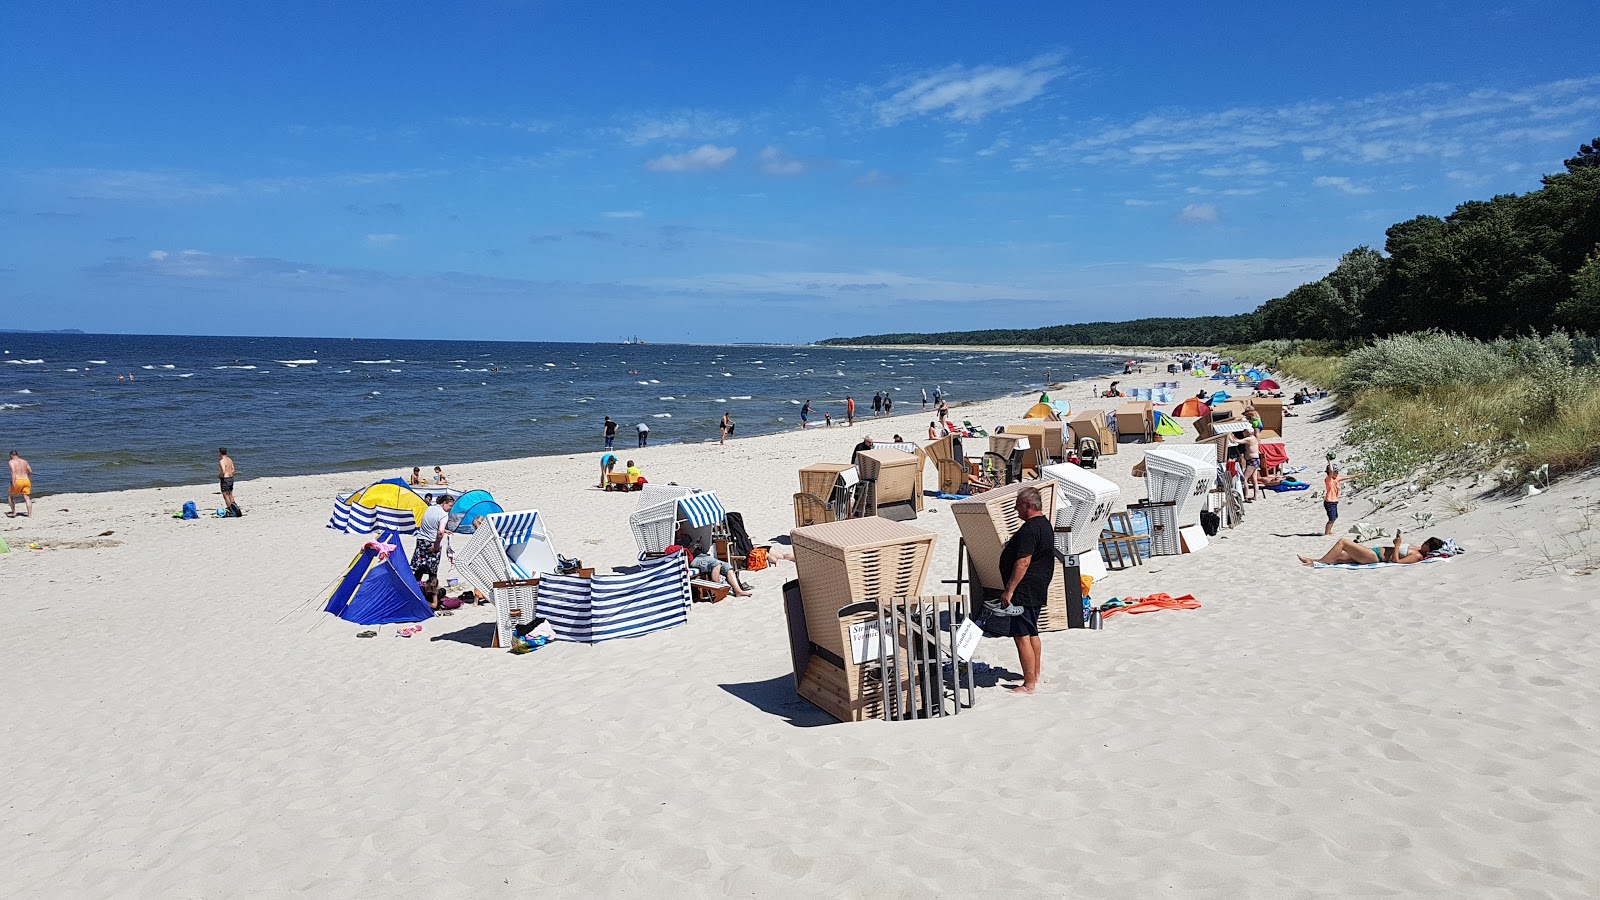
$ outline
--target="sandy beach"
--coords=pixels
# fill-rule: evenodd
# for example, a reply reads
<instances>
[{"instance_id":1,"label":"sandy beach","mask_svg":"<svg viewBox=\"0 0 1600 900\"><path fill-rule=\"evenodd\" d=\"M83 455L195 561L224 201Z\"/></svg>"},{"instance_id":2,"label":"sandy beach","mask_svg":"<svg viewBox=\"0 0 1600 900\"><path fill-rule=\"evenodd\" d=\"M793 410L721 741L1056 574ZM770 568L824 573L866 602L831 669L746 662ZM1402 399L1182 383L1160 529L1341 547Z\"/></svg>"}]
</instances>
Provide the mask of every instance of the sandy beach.
<instances>
[{"instance_id":1,"label":"sandy beach","mask_svg":"<svg viewBox=\"0 0 1600 900\"><path fill-rule=\"evenodd\" d=\"M247 517L178 522L170 514L193 499L203 510L218 505L215 485L41 497L34 518L0 523L0 620L10 676L0 706L6 815L0 821L0 892L10 896L480 897L539 891L561 897L1591 897L1600 889L1600 480L1577 476L1535 497L1488 494L1488 483L1346 488L1342 526L1361 521L1410 533L1422 511L1436 516L1428 533L1453 538L1471 551L1451 561L1377 571L1312 570L1296 554L1321 554L1324 538L1319 476L1324 451L1339 448L1342 421L1328 401L1303 408L1284 428L1292 465L1307 466L1316 490L1271 495L1249 505L1247 519L1199 552L1113 573L1094 588L1095 599L1193 593L1201 609L1110 618L1103 630L1045 634L1041 694L1014 698L995 687L957 718L912 723L829 724L832 720L794 694L779 591L792 563L748 575L756 596L694 607L686 626L637 639L591 645L555 644L521 657L488 648L492 607L466 608L408 638L355 639L360 628L320 612L362 539L323 528L336 492L442 461L455 487L489 489L508 510L539 509L561 552L604 570L635 561L627 521L636 498L596 490L598 446L591 453L454 466L449 460L398 460L392 470L252 480L241 458L237 495ZM731 441L620 450L652 480L715 489L759 541L791 529L797 467L818 461L844 461L862 435L923 441L931 413ZM954 575L958 535L947 501L931 499L915 524L938 534L926 594ZM1031 395L953 407L952 418L989 425L1018 421ZM1097 471L1122 486L1122 503L1145 496L1131 472L1141 447L1123 444ZM1079 409L1112 407L1087 381L1050 392ZM1010 641L984 641L978 659L1015 673ZM1169 379L1162 373L1122 377L1124 388Z\"/></svg>"}]
</instances>

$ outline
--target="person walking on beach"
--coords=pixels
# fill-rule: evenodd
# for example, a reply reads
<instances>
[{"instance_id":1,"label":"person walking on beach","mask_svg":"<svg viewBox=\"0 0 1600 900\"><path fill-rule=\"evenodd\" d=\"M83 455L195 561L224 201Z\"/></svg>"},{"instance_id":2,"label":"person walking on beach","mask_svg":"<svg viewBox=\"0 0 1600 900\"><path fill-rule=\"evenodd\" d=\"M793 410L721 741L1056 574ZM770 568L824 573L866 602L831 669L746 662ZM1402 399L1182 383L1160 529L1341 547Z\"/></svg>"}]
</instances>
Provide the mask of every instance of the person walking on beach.
<instances>
[{"instance_id":1,"label":"person walking on beach","mask_svg":"<svg viewBox=\"0 0 1600 900\"><path fill-rule=\"evenodd\" d=\"M949 410L947 402L942 397L937 390L935 395L939 422L943 425L948 422Z\"/></svg>"},{"instance_id":2,"label":"person walking on beach","mask_svg":"<svg viewBox=\"0 0 1600 900\"><path fill-rule=\"evenodd\" d=\"M19 451L12 449L9 454L10 485L8 491L8 500L10 509L7 515L14 518L17 514L16 509L16 497L21 496L24 500L24 516L31 518L32 510L31 485L32 472L30 464L20 456Z\"/></svg>"},{"instance_id":3,"label":"person walking on beach","mask_svg":"<svg viewBox=\"0 0 1600 900\"><path fill-rule=\"evenodd\" d=\"M855 403L853 396L847 395L846 400L847 427L853 426L855 414Z\"/></svg>"},{"instance_id":4,"label":"person walking on beach","mask_svg":"<svg viewBox=\"0 0 1600 900\"><path fill-rule=\"evenodd\" d=\"M1014 694L1032 694L1036 692L1040 675L1042 650L1039 635L1039 616L1055 572L1054 539L1053 528L1042 510L1042 497L1036 488L1028 487L1019 491L1014 501L1014 509L1022 521L1021 527L1006 543L1000 559L1000 574L1006 586L999 597L1000 609L1011 614L989 616L984 630L999 636L1012 636L1017 649L1023 678L1022 684L1009 689Z\"/></svg>"},{"instance_id":5,"label":"person walking on beach","mask_svg":"<svg viewBox=\"0 0 1600 900\"><path fill-rule=\"evenodd\" d=\"M638 447L643 448L647 446L649 434L649 428L647 423L641 422L637 425L638 439Z\"/></svg>"},{"instance_id":6,"label":"person walking on beach","mask_svg":"<svg viewBox=\"0 0 1600 900\"><path fill-rule=\"evenodd\" d=\"M233 495L236 470L235 465L226 448L219 448L219 478L220 490L224 507L231 512L235 506L235 500Z\"/></svg>"},{"instance_id":7,"label":"person walking on beach","mask_svg":"<svg viewBox=\"0 0 1600 900\"><path fill-rule=\"evenodd\" d=\"M875 392L873 400L873 412L874 418L882 414L884 399L882 392Z\"/></svg>"},{"instance_id":8,"label":"person walking on beach","mask_svg":"<svg viewBox=\"0 0 1600 900\"><path fill-rule=\"evenodd\" d=\"M921 407L924 411L927 409L929 401L928 395L925 388L921 388Z\"/></svg>"},{"instance_id":9,"label":"person walking on beach","mask_svg":"<svg viewBox=\"0 0 1600 900\"><path fill-rule=\"evenodd\" d=\"M892 415L892 408L893 404L892 397L886 390L883 395L883 414L886 416Z\"/></svg>"},{"instance_id":10,"label":"person walking on beach","mask_svg":"<svg viewBox=\"0 0 1600 900\"><path fill-rule=\"evenodd\" d=\"M730 413L725 412L721 418L720 427L720 444L725 444L727 439L734 433L735 427Z\"/></svg>"},{"instance_id":11,"label":"person walking on beach","mask_svg":"<svg viewBox=\"0 0 1600 900\"><path fill-rule=\"evenodd\" d=\"M604 445L605 450L613 450L615 438L618 428L617 424L609 416L605 416L603 425Z\"/></svg>"},{"instance_id":12,"label":"person walking on beach","mask_svg":"<svg viewBox=\"0 0 1600 900\"><path fill-rule=\"evenodd\" d=\"M807 429L812 407L809 398L803 405L800 413L801 421L801 430Z\"/></svg>"}]
</instances>

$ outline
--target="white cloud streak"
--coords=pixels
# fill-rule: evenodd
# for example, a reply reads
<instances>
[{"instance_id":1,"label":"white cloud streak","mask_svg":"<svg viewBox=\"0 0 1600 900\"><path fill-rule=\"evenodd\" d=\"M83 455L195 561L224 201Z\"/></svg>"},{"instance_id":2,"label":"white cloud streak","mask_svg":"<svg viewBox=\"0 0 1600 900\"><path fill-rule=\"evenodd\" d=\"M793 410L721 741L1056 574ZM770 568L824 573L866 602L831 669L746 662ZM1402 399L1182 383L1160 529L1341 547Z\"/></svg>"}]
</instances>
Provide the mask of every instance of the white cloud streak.
<instances>
[{"instance_id":1,"label":"white cloud streak","mask_svg":"<svg viewBox=\"0 0 1600 900\"><path fill-rule=\"evenodd\" d=\"M880 125L891 126L915 118L933 116L957 122L977 122L997 112L1022 105L1040 96L1051 82L1067 74L1058 54L1035 58L1019 66L983 66L971 68L958 65L886 85L873 93L892 91L891 95L875 103L874 110Z\"/></svg>"},{"instance_id":2,"label":"white cloud streak","mask_svg":"<svg viewBox=\"0 0 1600 900\"><path fill-rule=\"evenodd\" d=\"M739 120L704 110L681 110L660 115L635 117L619 127L618 131L625 142L638 146L658 142L716 141L728 138L740 132L742 124Z\"/></svg>"},{"instance_id":3,"label":"white cloud streak","mask_svg":"<svg viewBox=\"0 0 1600 900\"><path fill-rule=\"evenodd\" d=\"M1296 156L1303 162L1330 159L1371 164L1396 164L1419 160L1435 161L1525 145L1529 140L1558 141L1586 134L1600 105L1600 76L1545 83L1521 89L1462 89L1444 84L1341 101L1307 102L1275 107L1243 107L1210 112L1175 111L1151 115L1125 124L1102 124L1097 130L1033 143L1012 161L1017 169L1068 167L1080 165L1195 161L1204 164L1199 173L1219 177L1269 174L1275 163L1260 158L1268 152Z\"/></svg>"},{"instance_id":4,"label":"white cloud streak","mask_svg":"<svg viewBox=\"0 0 1600 900\"><path fill-rule=\"evenodd\" d=\"M1364 195L1373 193L1373 189L1355 184L1350 177L1342 176L1318 176L1313 179L1313 184L1318 187L1331 188L1350 195Z\"/></svg>"},{"instance_id":5,"label":"white cloud streak","mask_svg":"<svg viewBox=\"0 0 1600 900\"><path fill-rule=\"evenodd\" d=\"M1218 209L1215 205L1207 203L1186 205L1176 216L1178 222L1190 224L1205 224L1218 222L1220 218Z\"/></svg>"},{"instance_id":6,"label":"white cloud streak","mask_svg":"<svg viewBox=\"0 0 1600 900\"><path fill-rule=\"evenodd\" d=\"M712 144L705 144L695 149L681 154L668 154L648 160L644 167L649 171L663 173L685 173L717 171L723 169L737 154L737 149L733 147L719 147Z\"/></svg>"}]
</instances>

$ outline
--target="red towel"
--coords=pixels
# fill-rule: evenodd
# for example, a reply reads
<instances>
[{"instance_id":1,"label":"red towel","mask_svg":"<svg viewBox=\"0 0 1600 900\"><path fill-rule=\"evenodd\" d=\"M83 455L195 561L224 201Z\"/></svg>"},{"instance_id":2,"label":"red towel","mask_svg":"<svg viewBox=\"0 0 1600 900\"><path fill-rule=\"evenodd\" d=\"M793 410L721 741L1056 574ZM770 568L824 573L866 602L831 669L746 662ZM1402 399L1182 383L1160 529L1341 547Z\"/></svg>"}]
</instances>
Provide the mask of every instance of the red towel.
<instances>
[{"instance_id":1,"label":"red towel","mask_svg":"<svg viewBox=\"0 0 1600 900\"><path fill-rule=\"evenodd\" d=\"M1102 619L1118 613L1140 614L1161 609L1198 609L1201 605L1191 594L1176 598L1164 593L1157 593L1137 600L1132 605L1103 610Z\"/></svg>"}]
</instances>

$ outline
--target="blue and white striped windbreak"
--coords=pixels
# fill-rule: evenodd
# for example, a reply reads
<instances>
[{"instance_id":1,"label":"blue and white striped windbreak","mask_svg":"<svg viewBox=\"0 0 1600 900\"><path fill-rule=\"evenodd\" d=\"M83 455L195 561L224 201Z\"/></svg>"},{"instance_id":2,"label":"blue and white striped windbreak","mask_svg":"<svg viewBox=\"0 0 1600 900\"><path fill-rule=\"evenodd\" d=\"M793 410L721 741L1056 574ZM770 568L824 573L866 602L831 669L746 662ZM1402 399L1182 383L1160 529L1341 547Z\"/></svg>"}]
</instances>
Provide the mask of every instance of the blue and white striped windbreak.
<instances>
[{"instance_id":1,"label":"blue and white striped windbreak","mask_svg":"<svg viewBox=\"0 0 1600 900\"><path fill-rule=\"evenodd\" d=\"M327 527L353 534L365 534L390 530L403 534L412 534L418 529L417 517L412 511L379 506L367 507L348 502L354 491L337 495Z\"/></svg>"},{"instance_id":2,"label":"blue and white striped windbreak","mask_svg":"<svg viewBox=\"0 0 1600 900\"><path fill-rule=\"evenodd\" d=\"M691 527L699 528L720 523L725 519L726 513L715 493L710 490L681 497L677 500L679 512L687 519Z\"/></svg>"},{"instance_id":3,"label":"blue and white striped windbreak","mask_svg":"<svg viewBox=\"0 0 1600 900\"><path fill-rule=\"evenodd\" d=\"M639 636L686 623L690 599L689 574L683 553L679 551L668 556L643 563L636 574L598 575L588 579L562 575L543 575L538 590L537 615L548 620L559 641L594 642Z\"/></svg>"}]
</instances>

